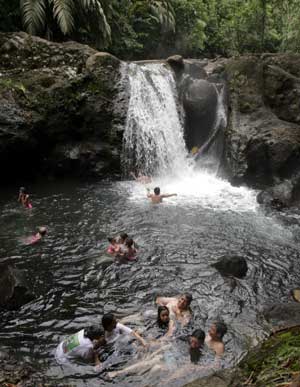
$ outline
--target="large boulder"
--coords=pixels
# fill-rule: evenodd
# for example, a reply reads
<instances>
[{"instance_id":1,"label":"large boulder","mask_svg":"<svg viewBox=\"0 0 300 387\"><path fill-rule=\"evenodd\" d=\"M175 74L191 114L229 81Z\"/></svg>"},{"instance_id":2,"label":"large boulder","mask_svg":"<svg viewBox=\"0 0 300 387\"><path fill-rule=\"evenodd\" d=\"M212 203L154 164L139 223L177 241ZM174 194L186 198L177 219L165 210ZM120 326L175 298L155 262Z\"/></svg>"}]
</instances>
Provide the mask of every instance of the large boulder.
<instances>
[{"instance_id":1,"label":"large boulder","mask_svg":"<svg viewBox=\"0 0 300 387\"><path fill-rule=\"evenodd\" d=\"M222 256L216 263L212 265L214 267L219 271L221 275L226 277L231 276L238 278L243 278L246 276L248 269L247 262L245 258L238 256L234 256L230 257L226 256Z\"/></svg>"},{"instance_id":2,"label":"large boulder","mask_svg":"<svg viewBox=\"0 0 300 387\"><path fill-rule=\"evenodd\" d=\"M300 55L292 55L283 54L279 55L248 56L231 59L226 66L226 72L229 84L230 94L230 109L229 124L226 131L226 156L228 168L232 181L239 183L245 182L253 186L260 187L271 185L278 179L290 178L293 173L298 169L300 158L300 122L295 105L299 91L299 81Z\"/></svg>"},{"instance_id":3,"label":"large boulder","mask_svg":"<svg viewBox=\"0 0 300 387\"><path fill-rule=\"evenodd\" d=\"M34 295L29 288L26 278L25 273L17 270L11 266L7 264L0 264L0 308L9 309L9 310L16 309L29 302L34 299Z\"/></svg>"},{"instance_id":4,"label":"large boulder","mask_svg":"<svg viewBox=\"0 0 300 387\"><path fill-rule=\"evenodd\" d=\"M87 46L73 42L55 43L23 33L0 34L0 166L2 179L14 179L19 175L30 177L34 174L63 175L67 174L102 177L120 175L120 157L122 146L123 129L126 116L127 98L117 99L123 86L121 82L121 61L107 53L98 52ZM20 168L20 162L26 159L26 168Z\"/></svg>"}]
</instances>

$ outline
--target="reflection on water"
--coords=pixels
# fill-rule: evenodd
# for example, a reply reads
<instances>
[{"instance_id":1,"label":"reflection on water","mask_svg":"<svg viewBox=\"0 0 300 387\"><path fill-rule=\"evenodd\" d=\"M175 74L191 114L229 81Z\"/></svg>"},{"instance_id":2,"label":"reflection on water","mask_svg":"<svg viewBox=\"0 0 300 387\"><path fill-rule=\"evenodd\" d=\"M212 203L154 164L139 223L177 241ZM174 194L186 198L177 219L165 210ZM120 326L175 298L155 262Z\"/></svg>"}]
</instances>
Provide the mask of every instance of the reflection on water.
<instances>
[{"instance_id":1,"label":"reflection on water","mask_svg":"<svg viewBox=\"0 0 300 387\"><path fill-rule=\"evenodd\" d=\"M147 337L155 314L153 300L156 294L172 295L187 291L193 294L194 326L207 330L210 322L221 317L228 325L229 331L225 338L227 354L226 361L229 365L237 361L248 347L264 336L265 328L258 317L258 311L265 303L287 300L289 288L297 284L300 269L297 260L298 249L292 234L299 225L294 223L291 230L270 217L266 217L256 208L255 193L243 188L235 188L226 183L204 175L194 175L178 181L157 181L149 186L161 185L162 191L177 192L179 196L167 200L161 205L152 205L146 200L146 188L134 182L102 182L77 185L73 182L41 184L31 188L34 208L31 212L18 207L14 192L7 190L0 199L0 262L8 260L27 272L37 297L18 311L3 313L0 324L0 337L3 349L9 349L17 357L38 363L45 373L55 379L72 381L77 386L99 386L99 378L91 367L79 366L74 370L63 370L55 364L52 352L63 336L76 332L86 325L100 320L103 313L113 311L119 318L136 314L144 318L129 317L129 326L138 329ZM110 264L103 252L107 246L106 237L125 231L133 237L140 247L139 262L126 265ZM220 276L211 266L219 257L226 254L241 254L247 258L249 270L246 278L235 283ZM148 374L116 378L115 384L137 386L159 383L159 375L166 381L166 373L157 375ZM21 241L23 237L34 234L38 225L47 225L49 232L44 242L35 246L24 246ZM141 357L138 353L123 356L126 365L133 363L132 357ZM113 383L104 380L103 385Z\"/></svg>"}]
</instances>

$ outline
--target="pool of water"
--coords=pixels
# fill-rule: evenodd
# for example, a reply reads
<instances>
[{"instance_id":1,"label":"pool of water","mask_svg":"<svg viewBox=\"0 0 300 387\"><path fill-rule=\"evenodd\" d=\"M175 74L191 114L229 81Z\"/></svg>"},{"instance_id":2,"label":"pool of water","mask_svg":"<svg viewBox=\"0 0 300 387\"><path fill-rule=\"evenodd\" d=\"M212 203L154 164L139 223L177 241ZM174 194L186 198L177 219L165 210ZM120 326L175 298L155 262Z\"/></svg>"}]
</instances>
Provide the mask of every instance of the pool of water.
<instances>
[{"instance_id":1,"label":"pool of water","mask_svg":"<svg viewBox=\"0 0 300 387\"><path fill-rule=\"evenodd\" d=\"M112 384L125 386L160 385L161 379L167 381L165 373L123 376L113 380L97 375L90 366L79 366L70 371L62 368L55 363L53 351L63 337L79 330L91 323L98 323L105 312L114 312L118 318L128 317L128 325L140 331L146 339L155 318L155 295L175 295L185 292L192 293L193 326L207 330L212 320L223 319L228 326L228 333L225 337L226 351L226 364L230 366L236 363L249 347L264 337L267 328L258 313L266 303L288 300L289 289L299 283L300 273L298 240L295 235L299 232L299 218L289 227L274 217L264 215L256 205L254 192L245 188L236 188L207 174L196 174L182 179L157 181L149 186L161 185L163 191L177 192L179 196L165 200L162 205L153 205L147 200L145 187L133 181L81 183L72 181L41 183L31 186L33 210L29 211L19 207L14 189L6 189L0 196L0 262L8 261L25 270L36 295L36 299L19 310L2 313L0 324L1 346L18 358L33 362L50 378L62 382L68 381L79 387ZM108 262L104 252L107 246L107 237L124 231L134 238L140 249L137 262L123 265ZM242 255L247 259L249 268L246 279L233 281L223 278L211 265L224 255ZM41 224L47 226L49 233L43 242L34 246L24 246L24 237L32 235ZM134 357L143 358L143 354L128 354L123 356L123 365L132 364Z\"/></svg>"}]
</instances>

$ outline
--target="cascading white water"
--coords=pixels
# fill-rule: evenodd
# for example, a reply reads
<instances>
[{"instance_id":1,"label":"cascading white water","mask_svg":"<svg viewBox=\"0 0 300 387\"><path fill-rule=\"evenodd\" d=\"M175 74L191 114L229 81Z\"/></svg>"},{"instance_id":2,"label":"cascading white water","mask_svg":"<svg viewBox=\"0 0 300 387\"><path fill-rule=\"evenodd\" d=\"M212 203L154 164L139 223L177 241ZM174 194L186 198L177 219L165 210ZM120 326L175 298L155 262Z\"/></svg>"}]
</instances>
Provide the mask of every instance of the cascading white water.
<instances>
[{"instance_id":1,"label":"cascading white water","mask_svg":"<svg viewBox=\"0 0 300 387\"><path fill-rule=\"evenodd\" d=\"M124 160L127 170L137 170L147 174L163 176L180 175L188 169L190 163L184 139L183 128L178 110L176 85L171 71L163 63L155 63L140 65L131 63L127 69L129 78L130 92L130 98L125 131L124 134Z\"/></svg>"},{"instance_id":2,"label":"cascading white water","mask_svg":"<svg viewBox=\"0 0 300 387\"><path fill-rule=\"evenodd\" d=\"M177 199L169 199L168 203L191 205L201 202L202 206L217 209L247 211L256 209L255 192L242 187L232 187L229 182L219 179L216 175L218 170L223 144L222 138L223 130L226 125L226 115L223 98L223 89L216 88L218 95L218 102L216 110L216 118L211 133L210 138L204 146L206 150L204 155L200 155L197 161L189 155L185 144L182 118L180 112L175 81L171 70L162 63L132 64L127 65L125 76L129 78L130 97L123 143L123 166L126 172L136 171L155 177L151 186L160 186L164 192L179 194ZM137 185L131 195L132 200L144 201L145 191L143 185Z\"/></svg>"}]
</instances>

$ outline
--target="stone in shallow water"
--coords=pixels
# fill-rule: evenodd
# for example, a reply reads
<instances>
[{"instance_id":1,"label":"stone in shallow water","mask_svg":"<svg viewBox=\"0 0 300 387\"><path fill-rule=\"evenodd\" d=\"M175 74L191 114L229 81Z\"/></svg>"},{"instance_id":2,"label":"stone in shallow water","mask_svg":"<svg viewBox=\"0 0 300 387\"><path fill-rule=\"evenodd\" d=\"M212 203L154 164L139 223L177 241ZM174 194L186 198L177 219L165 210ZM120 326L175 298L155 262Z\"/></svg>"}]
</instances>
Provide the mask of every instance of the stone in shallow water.
<instances>
[{"instance_id":1,"label":"stone in shallow water","mask_svg":"<svg viewBox=\"0 0 300 387\"><path fill-rule=\"evenodd\" d=\"M295 288L297 289L293 289L291 293L294 300L298 302L300 302L300 288Z\"/></svg>"},{"instance_id":2,"label":"stone in shallow water","mask_svg":"<svg viewBox=\"0 0 300 387\"><path fill-rule=\"evenodd\" d=\"M226 277L228 276L232 276L238 278L242 278L246 276L248 269L247 263L245 258L238 256L231 256L233 257L227 256L222 256L216 263L212 265L214 267L219 271L221 275Z\"/></svg>"}]
</instances>

